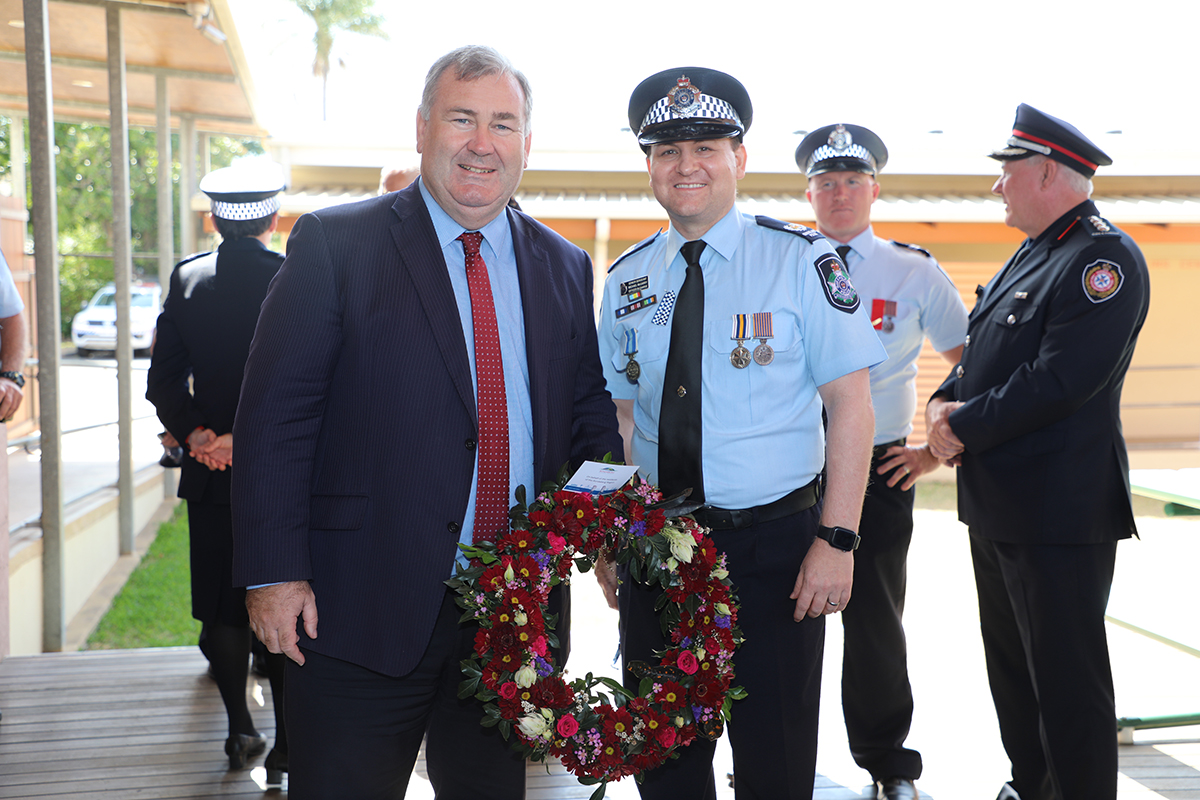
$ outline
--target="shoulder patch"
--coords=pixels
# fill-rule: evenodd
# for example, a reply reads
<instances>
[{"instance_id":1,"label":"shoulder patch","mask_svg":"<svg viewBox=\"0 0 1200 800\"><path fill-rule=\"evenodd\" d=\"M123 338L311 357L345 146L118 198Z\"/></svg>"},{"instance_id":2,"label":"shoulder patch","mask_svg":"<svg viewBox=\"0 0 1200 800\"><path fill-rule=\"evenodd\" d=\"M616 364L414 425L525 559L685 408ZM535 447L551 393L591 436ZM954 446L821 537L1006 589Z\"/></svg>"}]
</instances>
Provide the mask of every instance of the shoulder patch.
<instances>
[{"instance_id":1,"label":"shoulder patch","mask_svg":"<svg viewBox=\"0 0 1200 800\"><path fill-rule=\"evenodd\" d=\"M1104 259L1099 259L1086 266L1082 276L1082 284L1086 295L1092 303L1097 304L1107 301L1118 293L1124 281L1123 275L1120 265L1112 261Z\"/></svg>"},{"instance_id":2,"label":"shoulder patch","mask_svg":"<svg viewBox=\"0 0 1200 800\"><path fill-rule=\"evenodd\" d=\"M1119 236L1120 232L1110 223L1097 215L1091 215L1083 218L1084 229L1088 231L1090 235L1094 237L1113 236Z\"/></svg>"},{"instance_id":3,"label":"shoulder patch","mask_svg":"<svg viewBox=\"0 0 1200 800\"><path fill-rule=\"evenodd\" d=\"M905 243L894 240L890 240L892 244L898 247L919 253L929 258L933 258L932 254L926 250L913 244Z\"/></svg>"},{"instance_id":4,"label":"shoulder patch","mask_svg":"<svg viewBox=\"0 0 1200 800\"><path fill-rule=\"evenodd\" d=\"M801 237L812 243L826 238L817 231L813 229L798 223L787 223L776 219L761 215L757 215L755 218L758 225L764 227L787 232Z\"/></svg>"},{"instance_id":5,"label":"shoulder patch","mask_svg":"<svg viewBox=\"0 0 1200 800\"><path fill-rule=\"evenodd\" d=\"M609 268L607 272L611 273L624 259L648 246L656 240L659 236L663 234L663 229L660 228L655 234L629 248L617 258Z\"/></svg>"},{"instance_id":6,"label":"shoulder patch","mask_svg":"<svg viewBox=\"0 0 1200 800\"><path fill-rule=\"evenodd\" d=\"M857 310L860 304L859 297L848 276L840 259L834 253L825 253L818 256L814 263L823 289L829 304L840 311L851 313Z\"/></svg>"}]
</instances>

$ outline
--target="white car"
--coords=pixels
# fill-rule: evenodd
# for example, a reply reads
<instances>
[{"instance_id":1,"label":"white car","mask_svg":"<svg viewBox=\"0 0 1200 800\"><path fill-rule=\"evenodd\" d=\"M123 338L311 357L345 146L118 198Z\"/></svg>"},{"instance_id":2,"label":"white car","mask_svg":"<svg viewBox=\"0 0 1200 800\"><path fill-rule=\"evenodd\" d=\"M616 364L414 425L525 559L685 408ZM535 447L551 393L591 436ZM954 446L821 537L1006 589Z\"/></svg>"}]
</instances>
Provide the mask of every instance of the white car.
<instances>
[{"instance_id":1,"label":"white car","mask_svg":"<svg viewBox=\"0 0 1200 800\"><path fill-rule=\"evenodd\" d=\"M115 285L109 284L97 291L91 300L73 319L71 329L72 342L80 356L86 356L92 351L114 351L116 344L116 310ZM133 349L137 351L148 351L153 343L157 319L161 309L161 287L154 283L136 283L131 288L131 326Z\"/></svg>"}]
</instances>

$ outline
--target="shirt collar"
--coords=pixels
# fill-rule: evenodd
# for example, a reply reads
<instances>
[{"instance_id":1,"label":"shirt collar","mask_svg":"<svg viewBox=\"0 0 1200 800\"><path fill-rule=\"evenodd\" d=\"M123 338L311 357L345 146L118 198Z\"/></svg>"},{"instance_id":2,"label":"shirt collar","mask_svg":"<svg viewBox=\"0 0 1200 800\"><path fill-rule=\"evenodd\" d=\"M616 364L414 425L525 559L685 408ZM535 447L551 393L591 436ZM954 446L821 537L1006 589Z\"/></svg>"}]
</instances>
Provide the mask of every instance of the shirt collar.
<instances>
[{"instance_id":1,"label":"shirt collar","mask_svg":"<svg viewBox=\"0 0 1200 800\"><path fill-rule=\"evenodd\" d=\"M872 256L876 243L872 226L868 225L866 229L847 242L841 242L830 237L827 237L834 248L840 245L847 245L864 260L869 260Z\"/></svg>"},{"instance_id":2,"label":"shirt collar","mask_svg":"<svg viewBox=\"0 0 1200 800\"><path fill-rule=\"evenodd\" d=\"M457 222L440 206L429 192L422 179L418 178L420 191L431 217L440 248L444 248L468 230ZM506 208L498 216L478 230L494 252L501 253L511 249L511 234Z\"/></svg>"},{"instance_id":3,"label":"shirt collar","mask_svg":"<svg viewBox=\"0 0 1200 800\"><path fill-rule=\"evenodd\" d=\"M746 224L745 218L735 205L727 214L710 228L701 238L707 245L706 250L711 249L727 261L732 261L735 252L743 237L743 230ZM667 258L669 264L687 240L671 225L669 229L667 244Z\"/></svg>"}]
</instances>

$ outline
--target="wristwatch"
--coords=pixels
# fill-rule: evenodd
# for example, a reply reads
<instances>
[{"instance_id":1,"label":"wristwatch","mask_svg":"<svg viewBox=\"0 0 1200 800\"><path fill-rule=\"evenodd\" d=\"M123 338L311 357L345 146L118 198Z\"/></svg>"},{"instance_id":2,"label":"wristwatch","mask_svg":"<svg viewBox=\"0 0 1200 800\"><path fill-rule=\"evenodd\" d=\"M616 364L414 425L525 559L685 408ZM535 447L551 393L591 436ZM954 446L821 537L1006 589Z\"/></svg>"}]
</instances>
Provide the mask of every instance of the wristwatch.
<instances>
[{"instance_id":1,"label":"wristwatch","mask_svg":"<svg viewBox=\"0 0 1200 800\"><path fill-rule=\"evenodd\" d=\"M847 552L853 551L858 548L861 540L858 534L846 528L837 526L831 527L819 525L816 536L828 542L834 548Z\"/></svg>"},{"instance_id":2,"label":"wristwatch","mask_svg":"<svg viewBox=\"0 0 1200 800\"><path fill-rule=\"evenodd\" d=\"M0 378L7 378L14 382L19 388L23 388L25 384L25 377L21 372L13 371L0 371Z\"/></svg>"}]
</instances>

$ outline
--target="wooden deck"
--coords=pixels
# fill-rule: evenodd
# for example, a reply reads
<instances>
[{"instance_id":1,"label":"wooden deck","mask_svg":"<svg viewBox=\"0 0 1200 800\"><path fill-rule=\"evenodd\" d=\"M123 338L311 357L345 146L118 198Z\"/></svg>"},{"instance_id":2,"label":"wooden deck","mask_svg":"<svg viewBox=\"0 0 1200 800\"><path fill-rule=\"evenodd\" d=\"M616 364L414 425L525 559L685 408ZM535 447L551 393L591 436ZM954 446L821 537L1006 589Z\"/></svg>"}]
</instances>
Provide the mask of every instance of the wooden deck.
<instances>
[{"instance_id":1,"label":"wooden deck","mask_svg":"<svg viewBox=\"0 0 1200 800\"><path fill-rule=\"evenodd\" d=\"M9 658L0 665L0 798L71 798L75 800L165 800L169 798L217 798L253 800L286 796L286 790L265 787L261 756L250 769L230 773L221 746L226 732L224 711L214 684L206 677L206 663L195 647L150 650L100 651ZM1184 741L1121 747L1121 799L1160 798L1200 798L1200 741ZM581 786L559 768L548 773L543 765L529 766L526 800L572 800L590 797L591 788ZM860 787L850 788L818 776L816 800L849 800L862 797ZM253 712L262 731L272 731L269 688L251 677L251 695L262 702ZM408 795L415 800L433 797L419 765ZM633 785L616 784L608 789L611 800L637 797Z\"/></svg>"}]
</instances>

